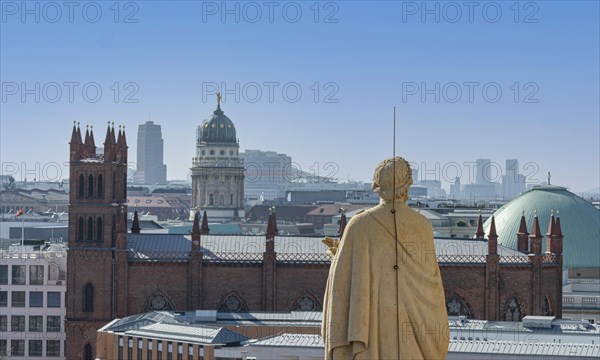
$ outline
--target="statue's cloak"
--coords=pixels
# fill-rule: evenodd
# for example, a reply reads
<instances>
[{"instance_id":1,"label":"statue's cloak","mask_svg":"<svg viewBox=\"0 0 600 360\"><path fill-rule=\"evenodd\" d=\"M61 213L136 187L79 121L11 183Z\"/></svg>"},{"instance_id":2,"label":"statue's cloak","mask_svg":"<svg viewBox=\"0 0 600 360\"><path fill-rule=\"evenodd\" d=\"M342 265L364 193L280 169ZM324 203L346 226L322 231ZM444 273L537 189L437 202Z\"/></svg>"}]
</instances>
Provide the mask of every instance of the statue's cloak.
<instances>
[{"instance_id":1,"label":"statue's cloak","mask_svg":"<svg viewBox=\"0 0 600 360\"><path fill-rule=\"evenodd\" d=\"M326 359L445 359L448 347L449 333L445 297L438 265L436 260L432 226L425 217L415 212L402 202L395 203L398 246L398 258L395 262L396 246L391 202L384 203L352 217L345 229L341 242L332 261L325 293L322 330ZM396 263L399 269L394 269Z\"/></svg>"}]
</instances>

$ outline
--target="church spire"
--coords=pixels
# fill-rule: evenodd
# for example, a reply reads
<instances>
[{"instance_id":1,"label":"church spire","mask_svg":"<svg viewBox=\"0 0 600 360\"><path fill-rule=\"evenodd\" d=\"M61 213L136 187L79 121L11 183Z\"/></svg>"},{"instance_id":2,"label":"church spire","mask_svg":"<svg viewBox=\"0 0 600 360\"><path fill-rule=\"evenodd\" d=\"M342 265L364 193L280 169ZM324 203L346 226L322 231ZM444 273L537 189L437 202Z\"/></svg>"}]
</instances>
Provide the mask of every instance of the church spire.
<instances>
[{"instance_id":1,"label":"church spire","mask_svg":"<svg viewBox=\"0 0 600 360\"><path fill-rule=\"evenodd\" d=\"M483 239L485 235L483 228L483 222L481 212L481 210L479 210L479 214L478 219L477 228L475 236L476 239Z\"/></svg>"},{"instance_id":2,"label":"church spire","mask_svg":"<svg viewBox=\"0 0 600 360\"><path fill-rule=\"evenodd\" d=\"M131 229L131 233L138 234L139 234L141 229L140 226L139 221L138 214L137 210L135 210Z\"/></svg>"},{"instance_id":3,"label":"church spire","mask_svg":"<svg viewBox=\"0 0 600 360\"><path fill-rule=\"evenodd\" d=\"M204 210L202 220L202 224L200 230L201 233L204 234L209 234L210 229L209 229L206 210Z\"/></svg>"},{"instance_id":4,"label":"church spire","mask_svg":"<svg viewBox=\"0 0 600 360\"><path fill-rule=\"evenodd\" d=\"M492 215L490 228L488 236L488 254L497 254L497 242L498 236L496 230L495 219L494 215Z\"/></svg>"},{"instance_id":5,"label":"church spire","mask_svg":"<svg viewBox=\"0 0 600 360\"><path fill-rule=\"evenodd\" d=\"M527 253L528 251L528 234L525 216L523 211L520 221L520 226L517 234L518 242L517 246L517 250L522 253Z\"/></svg>"}]
</instances>

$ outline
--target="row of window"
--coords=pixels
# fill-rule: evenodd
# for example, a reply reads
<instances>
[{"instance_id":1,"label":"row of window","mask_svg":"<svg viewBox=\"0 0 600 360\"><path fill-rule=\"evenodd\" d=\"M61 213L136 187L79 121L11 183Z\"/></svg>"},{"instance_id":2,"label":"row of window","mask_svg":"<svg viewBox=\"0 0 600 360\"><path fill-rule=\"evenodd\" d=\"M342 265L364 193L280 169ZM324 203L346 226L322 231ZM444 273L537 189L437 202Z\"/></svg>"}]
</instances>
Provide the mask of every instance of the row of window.
<instances>
[{"instance_id":1,"label":"row of window","mask_svg":"<svg viewBox=\"0 0 600 360\"><path fill-rule=\"evenodd\" d=\"M0 291L0 307L9 307L9 302L11 307L18 308L27 307L26 300L27 296L27 292L23 291L14 291L10 292L10 302L8 298L9 292L5 291ZM28 307L33 308L40 308L44 307L44 291L29 291L29 300ZM51 308L61 308L61 292L50 291L46 293L46 307Z\"/></svg>"},{"instance_id":2,"label":"row of window","mask_svg":"<svg viewBox=\"0 0 600 360\"><path fill-rule=\"evenodd\" d=\"M147 341L146 352L146 358L149 359L164 360L162 359L170 360L174 360L173 354L174 352L174 346L173 342L167 342L166 349L163 349L163 342L159 341L155 350L157 352L153 353L153 345L152 341ZM127 347L127 359L134 359L134 340L129 337ZM142 360L144 349L143 344L144 344L142 339L137 339L136 359ZM184 343L176 343L176 355L175 359L179 360L183 360ZM124 339L121 335L119 338L118 359L120 360L124 359ZM187 360L194 360L194 349L192 344L187 344L188 354ZM165 357L163 357L163 353L165 353Z\"/></svg>"},{"instance_id":3,"label":"row of window","mask_svg":"<svg viewBox=\"0 0 600 360\"><path fill-rule=\"evenodd\" d=\"M10 280L10 285L44 285L45 273L47 271L48 275L47 277L48 281L52 281L65 280L66 274L64 270L62 272L58 264L50 264L46 269L46 265L29 265L29 272L27 275L27 265L4 265L0 265L0 285L8 285ZM27 283L27 278L30 281Z\"/></svg>"},{"instance_id":4,"label":"row of window","mask_svg":"<svg viewBox=\"0 0 600 360\"><path fill-rule=\"evenodd\" d=\"M103 241L103 221L101 217L98 217L95 222L92 217L88 217L86 222L83 217L79 217L78 221L77 232L76 237L78 241L83 241L85 237L86 241Z\"/></svg>"},{"instance_id":5,"label":"row of window","mask_svg":"<svg viewBox=\"0 0 600 360\"><path fill-rule=\"evenodd\" d=\"M105 194L105 182L102 174L100 174L95 177L91 174L87 176L87 180L83 174L80 174L78 179L77 188L77 197L81 199L86 198L96 198L100 199L104 198ZM116 173L113 173L112 185L112 198L115 199L116 181ZM123 197L126 197L127 189L127 176L125 173L123 176Z\"/></svg>"},{"instance_id":6,"label":"row of window","mask_svg":"<svg viewBox=\"0 0 600 360\"><path fill-rule=\"evenodd\" d=\"M208 204L209 206L213 206L216 205L214 195L211 193L208 198ZM224 195L221 194L219 197L219 205L225 205L225 200ZM230 194L229 201L229 205L233 205L234 201L234 199L233 194Z\"/></svg>"},{"instance_id":7,"label":"row of window","mask_svg":"<svg viewBox=\"0 0 600 360\"><path fill-rule=\"evenodd\" d=\"M57 357L61 357L61 347L60 340L45 340L46 347L45 355L43 347L44 341L42 340L28 340L28 347L27 356L31 357L36 356ZM26 346L25 340L10 340L10 347L8 347L8 341L3 338L0 342L0 356L6 355L12 357L24 357L26 353L25 344Z\"/></svg>"},{"instance_id":8,"label":"row of window","mask_svg":"<svg viewBox=\"0 0 600 360\"><path fill-rule=\"evenodd\" d=\"M97 180L94 182L94 176L90 174L88 177L87 186L87 198L94 198L94 194L98 198L104 198L104 182L103 177L101 174L97 176ZM78 197L82 198L86 197L86 189L85 178L83 174L80 174L78 184ZM95 184L96 186L96 192L95 189Z\"/></svg>"},{"instance_id":9,"label":"row of window","mask_svg":"<svg viewBox=\"0 0 600 360\"><path fill-rule=\"evenodd\" d=\"M44 316L40 315L30 315L28 321L28 327L26 328L26 315L14 315L10 316L10 331L8 327L8 315L0 315L0 332L23 332L27 331L32 332L61 332L61 316L46 316L46 324L44 328Z\"/></svg>"}]
</instances>

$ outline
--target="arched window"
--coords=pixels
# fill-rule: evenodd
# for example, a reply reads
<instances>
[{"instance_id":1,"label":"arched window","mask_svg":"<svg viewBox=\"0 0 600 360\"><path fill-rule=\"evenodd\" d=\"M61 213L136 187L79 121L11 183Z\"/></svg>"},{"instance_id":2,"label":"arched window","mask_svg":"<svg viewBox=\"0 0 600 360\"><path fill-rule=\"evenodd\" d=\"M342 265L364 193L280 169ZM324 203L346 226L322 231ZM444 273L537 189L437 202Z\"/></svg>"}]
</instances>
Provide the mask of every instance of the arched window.
<instances>
[{"instance_id":1,"label":"arched window","mask_svg":"<svg viewBox=\"0 0 600 360\"><path fill-rule=\"evenodd\" d=\"M295 301L291 309L293 311L318 311L322 310L319 302L311 295L305 294Z\"/></svg>"},{"instance_id":2,"label":"arched window","mask_svg":"<svg viewBox=\"0 0 600 360\"><path fill-rule=\"evenodd\" d=\"M113 172L112 187L112 199L115 199L116 197L116 173Z\"/></svg>"},{"instance_id":3,"label":"arched window","mask_svg":"<svg viewBox=\"0 0 600 360\"><path fill-rule=\"evenodd\" d=\"M80 217L78 220L77 233L77 240L79 241L83 241L84 235L84 221L83 217Z\"/></svg>"},{"instance_id":4,"label":"arched window","mask_svg":"<svg viewBox=\"0 0 600 360\"><path fill-rule=\"evenodd\" d=\"M233 194L230 194L230 205L233 205Z\"/></svg>"},{"instance_id":5,"label":"arched window","mask_svg":"<svg viewBox=\"0 0 600 360\"><path fill-rule=\"evenodd\" d=\"M224 195L221 194L219 199L220 205L224 205Z\"/></svg>"},{"instance_id":6,"label":"arched window","mask_svg":"<svg viewBox=\"0 0 600 360\"><path fill-rule=\"evenodd\" d=\"M84 180L84 175L82 174L80 174L78 184L78 196L79 198L83 198L85 193Z\"/></svg>"},{"instance_id":7,"label":"arched window","mask_svg":"<svg viewBox=\"0 0 600 360\"><path fill-rule=\"evenodd\" d=\"M545 316L553 316L554 314L553 315L552 303L550 295L546 295L544 298L544 302L542 306L542 315Z\"/></svg>"},{"instance_id":8,"label":"arched window","mask_svg":"<svg viewBox=\"0 0 600 360\"><path fill-rule=\"evenodd\" d=\"M84 359L87 360L93 360L92 347L89 343L85 345L84 350Z\"/></svg>"},{"instance_id":9,"label":"arched window","mask_svg":"<svg viewBox=\"0 0 600 360\"><path fill-rule=\"evenodd\" d=\"M210 206L214 205L214 199L213 194L209 194L209 204Z\"/></svg>"},{"instance_id":10,"label":"arched window","mask_svg":"<svg viewBox=\"0 0 600 360\"><path fill-rule=\"evenodd\" d=\"M470 309L468 305L461 297L457 295L453 295L446 301L447 312L449 316L465 316L470 319L471 313Z\"/></svg>"},{"instance_id":11,"label":"arched window","mask_svg":"<svg viewBox=\"0 0 600 360\"><path fill-rule=\"evenodd\" d=\"M96 231L97 236L96 239L98 241L102 241L103 239L103 223L102 218L99 217L97 220Z\"/></svg>"},{"instance_id":12,"label":"arched window","mask_svg":"<svg viewBox=\"0 0 600 360\"><path fill-rule=\"evenodd\" d=\"M103 177L102 175L98 175L97 184L97 195L99 198L103 198L104 194L104 188Z\"/></svg>"},{"instance_id":13,"label":"arched window","mask_svg":"<svg viewBox=\"0 0 600 360\"><path fill-rule=\"evenodd\" d=\"M93 175L90 174L88 178L88 197L91 198L94 196L94 179Z\"/></svg>"},{"instance_id":14,"label":"arched window","mask_svg":"<svg viewBox=\"0 0 600 360\"><path fill-rule=\"evenodd\" d=\"M505 316L505 320L508 321L512 321L517 322L521 320L521 312L520 305L517 299L513 296L514 297L511 297L507 303Z\"/></svg>"},{"instance_id":15,"label":"arched window","mask_svg":"<svg viewBox=\"0 0 600 360\"><path fill-rule=\"evenodd\" d=\"M83 311L86 312L93 312L94 310L94 288L92 284L88 282L85 286L84 291L84 298Z\"/></svg>"},{"instance_id":16,"label":"arched window","mask_svg":"<svg viewBox=\"0 0 600 360\"><path fill-rule=\"evenodd\" d=\"M123 199L127 199L127 175L126 172L123 176L123 193L122 197Z\"/></svg>"},{"instance_id":17,"label":"arched window","mask_svg":"<svg viewBox=\"0 0 600 360\"><path fill-rule=\"evenodd\" d=\"M93 234L94 236L93 227L93 219L90 217L89 216L87 223L87 241L93 241Z\"/></svg>"},{"instance_id":18,"label":"arched window","mask_svg":"<svg viewBox=\"0 0 600 360\"><path fill-rule=\"evenodd\" d=\"M247 311L247 309L243 301L235 294L231 294L225 298L222 302L219 308L219 310L227 312L238 312Z\"/></svg>"}]
</instances>

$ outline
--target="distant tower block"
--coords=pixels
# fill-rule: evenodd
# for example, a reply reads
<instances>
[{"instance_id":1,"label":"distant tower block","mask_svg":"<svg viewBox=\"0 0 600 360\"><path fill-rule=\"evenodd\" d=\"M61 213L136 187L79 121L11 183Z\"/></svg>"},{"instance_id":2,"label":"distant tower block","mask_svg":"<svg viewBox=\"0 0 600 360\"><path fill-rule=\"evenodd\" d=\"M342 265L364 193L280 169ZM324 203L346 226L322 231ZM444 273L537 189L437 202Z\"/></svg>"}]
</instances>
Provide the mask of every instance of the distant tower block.
<instances>
[{"instance_id":1,"label":"distant tower block","mask_svg":"<svg viewBox=\"0 0 600 360\"><path fill-rule=\"evenodd\" d=\"M164 142L162 138L161 127L150 120L145 123L138 126L137 151L137 171L134 178L136 182L146 184L166 184L166 166L163 162L164 152Z\"/></svg>"},{"instance_id":2,"label":"distant tower block","mask_svg":"<svg viewBox=\"0 0 600 360\"><path fill-rule=\"evenodd\" d=\"M204 208L211 221L225 221L244 217L244 206L243 202L244 186L244 170L243 163L239 155L239 142L236 136L236 130L234 124L222 111L218 102L217 108L211 116L204 120L197 130L196 154L192 161L192 209L190 213L190 220L193 219L195 211Z\"/></svg>"}]
</instances>

